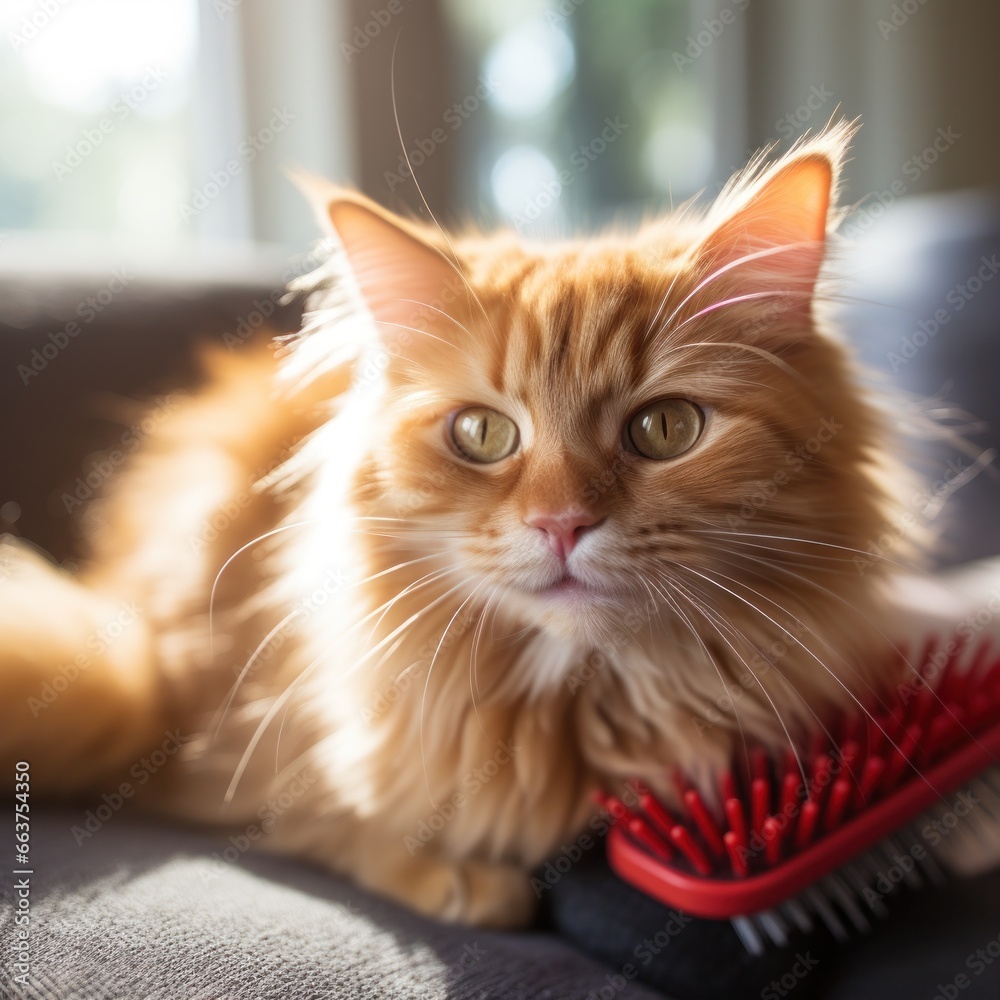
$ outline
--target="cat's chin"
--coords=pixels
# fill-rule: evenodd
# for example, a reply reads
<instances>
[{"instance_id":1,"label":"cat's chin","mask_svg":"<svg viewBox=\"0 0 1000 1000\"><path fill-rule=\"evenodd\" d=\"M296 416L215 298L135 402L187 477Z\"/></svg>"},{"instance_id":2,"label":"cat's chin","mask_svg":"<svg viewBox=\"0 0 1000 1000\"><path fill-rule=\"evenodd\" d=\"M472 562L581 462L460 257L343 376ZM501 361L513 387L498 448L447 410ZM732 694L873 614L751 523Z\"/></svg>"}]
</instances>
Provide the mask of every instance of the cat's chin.
<instances>
[{"instance_id":1,"label":"cat's chin","mask_svg":"<svg viewBox=\"0 0 1000 1000\"><path fill-rule=\"evenodd\" d=\"M517 592L510 602L517 610L519 617L553 635L592 645L622 644L622 627L627 603L621 595L598 589L572 576L566 576L544 589Z\"/></svg>"}]
</instances>

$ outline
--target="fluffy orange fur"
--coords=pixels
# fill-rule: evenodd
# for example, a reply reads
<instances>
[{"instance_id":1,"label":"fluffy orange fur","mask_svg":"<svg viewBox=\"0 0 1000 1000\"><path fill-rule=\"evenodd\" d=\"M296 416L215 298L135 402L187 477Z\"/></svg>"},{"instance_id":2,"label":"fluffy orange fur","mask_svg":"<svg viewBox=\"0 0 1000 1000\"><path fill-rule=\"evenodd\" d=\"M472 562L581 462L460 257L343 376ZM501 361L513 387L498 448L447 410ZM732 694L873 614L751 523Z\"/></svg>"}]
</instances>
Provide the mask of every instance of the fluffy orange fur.
<instances>
[{"instance_id":1,"label":"fluffy orange fur","mask_svg":"<svg viewBox=\"0 0 1000 1000\"><path fill-rule=\"evenodd\" d=\"M886 430L841 344L825 326L821 276L847 128L837 127L803 142L775 164L755 163L701 216L691 208L627 234L541 246L505 234L454 236L398 219L359 196L333 191L324 204L335 233L328 262L308 280L312 303L301 338L277 360L267 345L208 358L206 384L192 390L90 514L90 552L78 579L66 578L20 544L3 549L17 599L0 604L0 680L4 750L31 759L38 782L55 791L112 787L133 761L177 729L190 737L146 792L149 807L208 824L263 823L269 847L316 860L423 911L452 919L507 925L527 919L534 900L527 873L587 822L595 789L641 777L663 794L669 766L703 781L742 737L778 746L800 738L831 707L878 687L881 562L854 563L892 515ZM646 458L628 444L629 419L659 399L687 399L704 414L701 434L689 449L665 461ZM495 462L472 462L453 446L453 415L467 406L485 407L517 425L517 448ZM71 660L124 600L141 609L126 638L93 652L79 679L42 711L29 707L40 682ZM551 545L538 517L574 525L568 556Z\"/></svg>"}]
</instances>

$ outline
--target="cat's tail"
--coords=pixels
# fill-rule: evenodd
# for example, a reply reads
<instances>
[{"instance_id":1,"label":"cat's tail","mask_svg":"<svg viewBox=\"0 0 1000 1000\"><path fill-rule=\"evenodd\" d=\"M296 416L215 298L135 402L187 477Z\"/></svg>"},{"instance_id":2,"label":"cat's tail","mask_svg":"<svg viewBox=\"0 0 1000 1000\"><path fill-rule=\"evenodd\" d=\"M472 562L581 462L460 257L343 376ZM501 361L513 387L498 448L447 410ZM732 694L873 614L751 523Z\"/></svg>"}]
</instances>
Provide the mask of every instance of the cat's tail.
<instances>
[{"instance_id":1,"label":"cat's tail","mask_svg":"<svg viewBox=\"0 0 1000 1000\"><path fill-rule=\"evenodd\" d=\"M4 773L13 776L15 762L28 761L33 792L61 794L87 791L117 775L141 754L162 729L158 715L160 701L148 633L140 610L88 589L25 544L9 536L0 536L0 762L5 763Z\"/></svg>"}]
</instances>

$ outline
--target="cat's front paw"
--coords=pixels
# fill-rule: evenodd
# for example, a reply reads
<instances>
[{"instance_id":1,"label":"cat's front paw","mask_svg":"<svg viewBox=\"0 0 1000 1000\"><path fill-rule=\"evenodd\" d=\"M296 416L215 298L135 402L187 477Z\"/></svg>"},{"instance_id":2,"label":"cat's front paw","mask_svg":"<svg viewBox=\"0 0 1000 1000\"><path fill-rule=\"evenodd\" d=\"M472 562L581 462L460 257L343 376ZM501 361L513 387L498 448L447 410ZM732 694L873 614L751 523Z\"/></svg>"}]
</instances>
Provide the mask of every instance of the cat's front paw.
<instances>
[{"instance_id":1,"label":"cat's front paw","mask_svg":"<svg viewBox=\"0 0 1000 1000\"><path fill-rule=\"evenodd\" d=\"M518 928L530 923L538 900L526 872L513 866L484 864L476 862L466 862L458 866L457 877L460 885L450 906L454 912L445 918L476 925L503 928Z\"/></svg>"},{"instance_id":2,"label":"cat's front paw","mask_svg":"<svg viewBox=\"0 0 1000 1000\"><path fill-rule=\"evenodd\" d=\"M490 864L472 860L454 862L438 858L421 858L395 868L381 867L376 878L362 879L371 887L428 916L445 921L500 928L512 928L526 925L531 921L537 901L527 873L514 865ZM392 870L391 879L385 877Z\"/></svg>"}]
</instances>

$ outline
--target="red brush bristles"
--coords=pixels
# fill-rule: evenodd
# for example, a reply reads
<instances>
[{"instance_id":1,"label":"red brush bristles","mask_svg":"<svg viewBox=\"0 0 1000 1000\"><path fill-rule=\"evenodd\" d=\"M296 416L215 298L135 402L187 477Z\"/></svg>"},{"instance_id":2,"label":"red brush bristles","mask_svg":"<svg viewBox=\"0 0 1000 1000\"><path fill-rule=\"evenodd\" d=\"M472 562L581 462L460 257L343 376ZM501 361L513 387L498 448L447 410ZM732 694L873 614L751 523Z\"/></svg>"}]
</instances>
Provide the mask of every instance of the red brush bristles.
<instances>
[{"instance_id":1,"label":"red brush bristles","mask_svg":"<svg viewBox=\"0 0 1000 1000\"><path fill-rule=\"evenodd\" d=\"M806 931L812 927L811 910L839 937L846 933L842 915L859 930L868 928L867 911L882 916L881 896L901 880L915 886L923 878L942 878L934 848L944 837L912 824L924 813L942 804L953 818L958 811L948 798L976 778L976 793L965 801L980 834L985 822L1000 843L1000 779L985 772L1000 760L1000 660L984 642L970 658L959 648L944 660L928 642L912 681L865 713L847 713L827 727L830 734L815 734L809 748L776 759L757 747L744 754L719 778L714 806L697 791L679 782L678 809L669 809L646 792L629 805L609 794L600 797L616 821L608 840L609 862L620 876L665 903L701 917L732 918L747 947L757 952L762 944L759 930L781 945L787 940L788 921Z\"/></svg>"}]
</instances>

